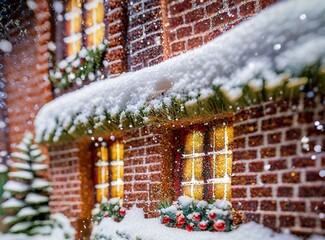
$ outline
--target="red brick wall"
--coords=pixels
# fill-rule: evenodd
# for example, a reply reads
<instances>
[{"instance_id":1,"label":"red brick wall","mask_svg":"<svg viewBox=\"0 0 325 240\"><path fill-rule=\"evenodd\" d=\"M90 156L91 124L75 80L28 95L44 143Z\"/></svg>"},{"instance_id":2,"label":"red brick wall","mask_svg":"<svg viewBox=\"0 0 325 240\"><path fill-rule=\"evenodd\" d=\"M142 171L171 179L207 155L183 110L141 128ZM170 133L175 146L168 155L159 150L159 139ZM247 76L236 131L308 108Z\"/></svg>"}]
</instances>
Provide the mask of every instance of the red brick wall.
<instances>
[{"instance_id":1,"label":"red brick wall","mask_svg":"<svg viewBox=\"0 0 325 240\"><path fill-rule=\"evenodd\" d=\"M48 10L48 6L46 1L39 1L39 8L34 13L26 8L22 14L23 18L19 20L26 32L26 34L14 30L13 28L8 39L13 45L13 49L11 53L6 54L2 59L3 69L3 77L6 82L7 100L7 116L9 120L9 141L12 147L22 139L23 135L26 130L33 131L33 121L39 109L52 98L49 83L46 79L48 70L47 48L46 45L50 37L50 22L48 21L50 17Z\"/></svg>"},{"instance_id":2,"label":"red brick wall","mask_svg":"<svg viewBox=\"0 0 325 240\"><path fill-rule=\"evenodd\" d=\"M266 7L277 1L278 0L180 0L176 1L168 1L167 11L168 13L168 30L169 34L167 34L170 50L170 57L178 55L183 52L197 47L208 42L224 32L230 29L242 21L256 14Z\"/></svg>"},{"instance_id":3,"label":"red brick wall","mask_svg":"<svg viewBox=\"0 0 325 240\"><path fill-rule=\"evenodd\" d=\"M126 50L125 45L126 47L126 43L127 15L126 17L127 11L127 6L126 1L122 0L115 1L108 1L106 17L107 36L109 43L109 48L107 52L106 59L109 61L108 70L110 77L113 77L127 70L127 61Z\"/></svg>"},{"instance_id":4,"label":"red brick wall","mask_svg":"<svg viewBox=\"0 0 325 240\"><path fill-rule=\"evenodd\" d=\"M252 220L278 230L283 230L287 228L296 233L316 233L325 234L325 220L320 218L319 213L324 212L325 178L319 175L320 170L325 167L325 145L324 130L317 130L317 123L324 126L325 122L324 112L325 106L321 104L324 100L324 96L318 96L312 100L301 97L298 101L276 103L271 102L255 107L251 107L236 114L235 131L235 149L233 153L233 174L232 179L233 205L236 209L241 210L245 213L247 220Z\"/></svg>"},{"instance_id":5,"label":"red brick wall","mask_svg":"<svg viewBox=\"0 0 325 240\"><path fill-rule=\"evenodd\" d=\"M86 237L89 233L91 210L94 205L94 188L92 180L92 166L90 146L90 142L80 142L64 145L56 146L52 146L49 148L50 162L50 173L52 185L54 190L51 196L50 205L53 213L62 213L68 217L79 234Z\"/></svg>"},{"instance_id":6,"label":"red brick wall","mask_svg":"<svg viewBox=\"0 0 325 240\"><path fill-rule=\"evenodd\" d=\"M127 34L128 42L127 46L128 50L128 70L133 71L157 64L163 60L162 31L162 15L160 1L156 0L145 1L145 0L128 1L128 27Z\"/></svg>"},{"instance_id":7,"label":"red brick wall","mask_svg":"<svg viewBox=\"0 0 325 240\"><path fill-rule=\"evenodd\" d=\"M150 217L157 216L156 208L159 201L169 198L168 191L172 185L169 176L171 176L169 165L170 166L172 159L169 152L165 152L168 148L166 145L172 135L162 134L161 129L143 127L137 130L126 132L125 137L124 174L124 180L125 184L124 189L124 203L125 207L129 208L135 204L138 207L143 208L149 218Z\"/></svg>"}]
</instances>

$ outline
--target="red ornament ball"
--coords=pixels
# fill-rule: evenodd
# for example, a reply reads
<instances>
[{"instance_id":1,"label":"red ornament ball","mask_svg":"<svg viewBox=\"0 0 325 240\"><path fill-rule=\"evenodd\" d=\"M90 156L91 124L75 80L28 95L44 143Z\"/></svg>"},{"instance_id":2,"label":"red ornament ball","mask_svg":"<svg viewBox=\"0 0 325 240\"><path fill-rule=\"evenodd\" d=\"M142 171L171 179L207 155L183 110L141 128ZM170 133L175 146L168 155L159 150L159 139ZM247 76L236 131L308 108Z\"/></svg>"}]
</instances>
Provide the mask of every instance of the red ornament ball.
<instances>
[{"instance_id":1,"label":"red ornament ball","mask_svg":"<svg viewBox=\"0 0 325 240\"><path fill-rule=\"evenodd\" d=\"M162 220L163 224L167 224L166 225L170 223L170 218L168 216L164 216Z\"/></svg>"},{"instance_id":2,"label":"red ornament ball","mask_svg":"<svg viewBox=\"0 0 325 240\"><path fill-rule=\"evenodd\" d=\"M226 222L224 220L218 219L220 220L215 221L213 225L214 229L218 231L223 231L221 232L225 231L226 227Z\"/></svg>"},{"instance_id":3,"label":"red ornament ball","mask_svg":"<svg viewBox=\"0 0 325 240\"><path fill-rule=\"evenodd\" d=\"M124 217L126 214L126 209L125 208L121 208L119 211L120 216Z\"/></svg>"},{"instance_id":4,"label":"red ornament ball","mask_svg":"<svg viewBox=\"0 0 325 240\"><path fill-rule=\"evenodd\" d=\"M214 220L217 216L218 215L214 212L210 212L208 215L209 220Z\"/></svg>"},{"instance_id":5,"label":"red ornament ball","mask_svg":"<svg viewBox=\"0 0 325 240\"><path fill-rule=\"evenodd\" d=\"M187 225L186 226L186 230L190 232L194 230L194 225L193 224L189 224Z\"/></svg>"},{"instance_id":6,"label":"red ornament ball","mask_svg":"<svg viewBox=\"0 0 325 240\"><path fill-rule=\"evenodd\" d=\"M196 221L200 221L201 217L199 213L193 213L193 220Z\"/></svg>"},{"instance_id":7,"label":"red ornament ball","mask_svg":"<svg viewBox=\"0 0 325 240\"><path fill-rule=\"evenodd\" d=\"M201 221L198 225L201 230L206 230L207 228L207 223L205 221Z\"/></svg>"}]
</instances>

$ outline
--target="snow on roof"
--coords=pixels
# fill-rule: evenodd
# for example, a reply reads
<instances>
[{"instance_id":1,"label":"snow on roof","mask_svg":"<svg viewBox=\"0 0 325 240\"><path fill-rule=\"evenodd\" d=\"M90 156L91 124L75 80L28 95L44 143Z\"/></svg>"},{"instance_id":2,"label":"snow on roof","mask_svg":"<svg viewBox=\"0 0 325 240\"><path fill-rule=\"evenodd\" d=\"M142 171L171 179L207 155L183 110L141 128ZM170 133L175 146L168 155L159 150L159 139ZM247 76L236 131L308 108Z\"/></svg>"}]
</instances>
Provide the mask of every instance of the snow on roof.
<instances>
[{"instance_id":1,"label":"snow on roof","mask_svg":"<svg viewBox=\"0 0 325 240\"><path fill-rule=\"evenodd\" d=\"M287 81L289 77L300 77L301 72L307 67L320 61L323 66L325 62L325 6L322 0L292 0L277 4L220 36L216 39L201 47L151 67L135 72L123 74L119 77L93 83L78 90L60 97L45 105L39 112L35 120L36 134L37 141L58 141L65 136L75 137L86 134L91 134L102 129L121 128L121 123L130 116L137 116L131 121L146 122L151 113L157 110L171 107L173 100L180 102L182 109L221 92L230 101L237 101L243 94L243 86L248 85L254 89L260 89L264 87L271 90ZM293 84L297 81L293 78L288 80ZM249 103L253 104L256 98ZM229 111L228 108L222 111Z\"/></svg>"},{"instance_id":2,"label":"snow on roof","mask_svg":"<svg viewBox=\"0 0 325 240\"><path fill-rule=\"evenodd\" d=\"M194 239L205 240L217 239L224 240L301 240L301 238L290 234L272 232L272 230L254 222L252 222L240 225L238 229L227 233L221 232L189 232L185 230L167 227L160 223L160 219L145 219L143 210L133 207L132 209L127 211L127 213L122 221L118 223L113 221L111 218L104 218L99 225L95 225L92 236L99 235L104 239L110 239L114 240L121 239L119 235L122 234L130 239L134 239L149 240L153 239L158 240L196 240ZM316 236L310 239L317 239Z\"/></svg>"},{"instance_id":3,"label":"snow on roof","mask_svg":"<svg viewBox=\"0 0 325 240\"><path fill-rule=\"evenodd\" d=\"M30 187L26 184L19 182L10 180L8 181L7 181L3 187L4 190L6 191L13 192L22 193L26 192L29 188Z\"/></svg>"}]
</instances>

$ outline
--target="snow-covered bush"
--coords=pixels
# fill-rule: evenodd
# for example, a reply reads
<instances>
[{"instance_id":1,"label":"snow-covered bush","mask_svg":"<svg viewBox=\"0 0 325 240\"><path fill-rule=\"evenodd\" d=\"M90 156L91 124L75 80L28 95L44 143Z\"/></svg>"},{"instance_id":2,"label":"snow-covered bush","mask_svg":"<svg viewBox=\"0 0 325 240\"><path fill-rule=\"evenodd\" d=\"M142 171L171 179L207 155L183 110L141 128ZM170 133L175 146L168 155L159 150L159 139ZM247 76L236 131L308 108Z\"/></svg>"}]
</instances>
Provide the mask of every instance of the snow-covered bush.
<instances>
[{"instance_id":1,"label":"snow-covered bush","mask_svg":"<svg viewBox=\"0 0 325 240\"><path fill-rule=\"evenodd\" d=\"M162 223L169 227L185 229L188 231L214 231L227 232L232 230L236 228L241 219L240 215L232 210L232 207L230 202L223 200L214 200L209 202L202 200L201 201L195 200L187 196L180 196L178 200L171 205L168 203L161 203L159 207L160 218ZM235 215L235 219L232 217Z\"/></svg>"},{"instance_id":2,"label":"snow-covered bush","mask_svg":"<svg viewBox=\"0 0 325 240\"><path fill-rule=\"evenodd\" d=\"M73 229L67 219L63 216L57 215L50 217L49 196L52 190L51 185L44 177L44 171L48 169L48 165L44 163L46 159L39 148L34 142L33 134L27 132L21 142L17 147L18 151L11 154L11 157L15 160L10 166L10 171L8 175L10 179L3 187L4 191L3 197L6 200L0 205L6 215L2 222L7 226L6 234L1 236L1 239L12 235L12 239L17 239L23 236L45 236L50 236L56 233L63 236L56 239L74 239L74 234Z\"/></svg>"},{"instance_id":3,"label":"snow-covered bush","mask_svg":"<svg viewBox=\"0 0 325 240\"><path fill-rule=\"evenodd\" d=\"M104 199L98 206L98 203L94 209L93 209L92 213L93 217L93 221L95 224L99 224L103 218L111 218L115 221L120 222L124 217L126 213L126 209L122 207L122 202L120 198L111 198L110 200Z\"/></svg>"}]
</instances>

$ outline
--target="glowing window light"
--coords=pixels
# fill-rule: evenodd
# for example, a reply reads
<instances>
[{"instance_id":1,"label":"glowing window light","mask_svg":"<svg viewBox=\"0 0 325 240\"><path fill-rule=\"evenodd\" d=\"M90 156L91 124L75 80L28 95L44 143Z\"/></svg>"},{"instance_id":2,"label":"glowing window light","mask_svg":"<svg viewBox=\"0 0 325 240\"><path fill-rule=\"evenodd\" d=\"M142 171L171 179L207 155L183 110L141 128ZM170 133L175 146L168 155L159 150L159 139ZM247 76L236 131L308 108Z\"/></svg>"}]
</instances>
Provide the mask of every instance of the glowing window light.
<instances>
[{"instance_id":1,"label":"glowing window light","mask_svg":"<svg viewBox=\"0 0 325 240\"><path fill-rule=\"evenodd\" d=\"M198 131L193 131L186 136L184 148L184 154L182 155L183 163L184 163L183 180L181 183L182 189L184 194L196 199L202 199L203 197L204 182L202 173L203 171L203 159L204 153L203 144L204 136L202 132Z\"/></svg>"},{"instance_id":2,"label":"glowing window light","mask_svg":"<svg viewBox=\"0 0 325 240\"><path fill-rule=\"evenodd\" d=\"M109 189L109 175L108 150L106 142L102 142L100 146L96 147L96 151L95 172L95 180L96 198L96 202L100 203L104 198L108 198L109 196L108 187Z\"/></svg>"},{"instance_id":3,"label":"glowing window light","mask_svg":"<svg viewBox=\"0 0 325 240\"><path fill-rule=\"evenodd\" d=\"M66 23L65 22L66 34L66 38L65 36L64 41L66 44L66 54L68 57L74 55L81 50L82 42L81 30L82 28L82 9L81 11L82 1L80 0L70 0L67 2L66 9L65 17Z\"/></svg>"},{"instance_id":4,"label":"glowing window light","mask_svg":"<svg viewBox=\"0 0 325 240\"><path fill-rule=\"evenodd\" d=\"M206 180L208 184L212 184L213 198L220 199L231 200L231 181L232 157L232 151L231 147L233 142L233 127L229 126L222 126L220 127L213 127L210 140L210 144L212 145L212 151L207 154L212 156L212 174L211 179Z\"/></svg>"},{"instance_id":5,"label":"glowing window light","mask_svg":"<svg viewBox=\"0 0 325 240\"><path fill-rule=\"evenodd\" d=\"M121 142L117 141L110 146L110 181L110 193L112 198L116 197L123 198L124 182L124 164L123 160L124 156L124 146Z\"/></svg>"},{"instance_id":6,"label":"glowing window light","mask_svg":"<svg viewBox=\"0 0 325 240\"><path fill-rule=\"evenodd\" d=\"M105 13L105 9L104 5L103 0L87 0L84 7L85 7L86 12L85 17L85 24L86 42L86 46L88 47L97 46L103 42L105 31L104 17Z\"/></svg>"},{"instance_id":7,"label":"glowing window light","mask_svg":"<svg viewBox=\"0 0 325 240\"><path fill-rule=\"evenodd\" d=\"M221 125L223 126L215 126L208 130L207 135L209 137L205 137L206 132L193 130L185 136L184 151L182 155L183 171L181 186L183 194L199 200L203 198L204 194L204 186L208 185L212 193L212 198L219 199L231 200L231 184L232 154L233 132L233 126ZM209 151L205 152L205 144L209 145ZM208 160L209 164L204 163Z\"/></svg>"}]
</instances>

